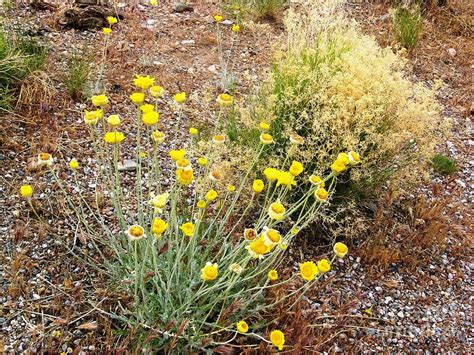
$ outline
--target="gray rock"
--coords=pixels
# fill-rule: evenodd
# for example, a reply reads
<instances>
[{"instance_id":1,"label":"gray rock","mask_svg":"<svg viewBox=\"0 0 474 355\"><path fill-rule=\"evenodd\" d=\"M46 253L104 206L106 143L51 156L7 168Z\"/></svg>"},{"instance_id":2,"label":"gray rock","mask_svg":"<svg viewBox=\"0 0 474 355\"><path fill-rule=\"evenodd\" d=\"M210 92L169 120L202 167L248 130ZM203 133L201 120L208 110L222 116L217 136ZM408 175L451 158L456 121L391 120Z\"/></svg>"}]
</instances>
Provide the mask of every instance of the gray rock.
<instances>
[{"instance_id":1,"label":"gray rock","mask_svg":"<svg viewBox=\"0 0 474 355\"><path fill-rule=\"evenodd\" d=\"M212 65L208 67L207 70L214 74L218 74L218 69L217 71L216 65Z\"/></svg>"},{"instance_id":2,"label":"gray rock","mask_svg":"<svg viewBox=\"0 0 474 355\"><path fill-rule=\"evenodd\" d=\"M118 170L121 171L135 171L137 167L137 165L135 161L133 160L128 160L128 159L123 162L124 163L120 162L118 164Z\"/></svg>"},{"instance_id":3,"label":"gray rock","mask_svg":"<svg viewBox=\"0 0 474 355\"><path fill-rule=\"evenodd\" d=\"M188 12L193 12L194 10L194 9L193 5L184 3L178 3L173 6L173 12L179 13Z\"/></svg>"}]
</instances>

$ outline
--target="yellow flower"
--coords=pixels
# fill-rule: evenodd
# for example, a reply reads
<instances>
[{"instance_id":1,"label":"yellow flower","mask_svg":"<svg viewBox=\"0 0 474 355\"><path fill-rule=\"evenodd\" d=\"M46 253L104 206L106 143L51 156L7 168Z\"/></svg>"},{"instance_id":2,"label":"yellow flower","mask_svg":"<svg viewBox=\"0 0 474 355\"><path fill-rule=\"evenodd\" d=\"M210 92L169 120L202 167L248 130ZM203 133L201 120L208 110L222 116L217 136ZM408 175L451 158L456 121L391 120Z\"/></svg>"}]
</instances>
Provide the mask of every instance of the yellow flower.
<instances>
[{"instance_id":1,"label":"yellow flower","mask_svg":"<svg viewBox=\"0 0 474 355\"><path fill-rule=\"evenodd\" d=\"M320 187L325 187L325 183L324 182L319 176L315 175L311 175L309 178L310 183L313 185Z\"/></svg>"},{"instance_id":2,"label":"yellow flower","mask_svg":"<svg viewBox=\"0 0 474 355\"><path fill-rule=\"evenodd\" d=\"M253 190L255 193L259 193L263 191L264 187L264 182L260 179L255 179L252 186Z\"/></svg>"},{"instance_id":3,"label":"yellow flower","mask_svg":"<svg viewBox=\"0 0 474 355\"><path fill-rule=\"evenodd\" d=\"M171 150L169 153L170 156L172 160L177 161L183 159L186 153L187 152L183 149L178 149L180 150Z\"/></svg>"},{"instance_id":4,"label":"yellow flower","mask_svg":"<svg viewBox=\"0 0 474 355\"><path fill-rule=\"evenodd\" d=\"M350 163L350 159L348 155L345 153L339 153L336 159L336 161L339 161L345 165L348 165Z\"/></svg>"},{"instance_id":5,"label":"yellow flower","mask_svg":"<svg viewBox=\"0 0 474 355\"><path fill-rule=\"evenodd\" d=\"M277 270L273 269L269 271L267 277L268 275L268 277L271 281L275 281L278 280L279 275L278 274Z\"/></svg>"},{"instance_id":6,"label":"yellow flower","mask_svg":"<svg viewBox=\"0 0 474 355\"><path fill-rule=\"evenodd\" d=\"M106 132L104 135L104 140L106 143L113 144L118 144L122 142L125 138L125 135L121 132Z\"/></svg>"},{"instance_id":7,"label":"yellow flower","mask_svg":"<svg viewBox=\"0 0 474 355\"><path fill-rule=\"evenodd\" d=\"M339 153L335 161L332 163L331 168L333 172L337 174L342 172L346 170L347 166L350 162L350 160L349 156L345 153Z\"/></svg>"},{"instance_id":8,"label":"yellow flower","mask_svg":"<svg viewBox=\"0 0 474 355\"><path fill-rule=\"evenodd\" d=\"M235 33L239 32L240 30L240 26L236 24L233 24L231 28L231 31Z\"/></svg>"},{"instance_id":9,"label":"yellow flower","mask_svg":"<svg viewBox=\"0 0 474 355\"><path fill-rule=\"evenodd\" d=\"M202 157L198 158L198 163L200 166L204 166L207 165L207 159L205 157Z\"/></svg>"},{"instance_id":10,"label":"yellow flower","mask_svg":"<svg viewBox=\"0 0 474 355\"><path fill-rule=\"evenodd\" d=\"M149 76L150 75L143 76L139 75L135 75L135 77L133 81L135 86L136 86L144 90L148 89L149 87L153 86L155 80L154 78Z\"/></svg>"},{"instance_id":11,"label":"yellow flower","mask_svg":"<svg viewBox=\"0 0 474 355\"><path fill-rule=\"evenodd\" d=\"M299 231L299 229L297 228L292 228L290 232L292 235L296 235Z\"/></svg>"},{"instance_id":12,"label":"yellow flower","mask_svg":"<svg viewBox=\"0 0 474 355\"><path fill-rule=\"evenodd\" d=\"M141 109L142 113L146 114L146 113L154 111L154 105L150 104L144 104L140 106L140 111Z\"/></svg>"},{"instance_id":13,"label":"yellow flower","mask_svg":"<svg viewBox=\"0 0 474 355\"><path fill-rule=\"evenodd\" d=\"M234 185L230 184L227 186L227 190L230 192L234 192L236 188Z\"/></svg>"},{"instance_id":14,"label":"yellow flower","mask_svg":"<svg viewBox=\"0 0 474 355\"><path fill-rule=\"evenodd\" d=\"M346 171L346 165L344 164L340 161L337 160L331 164L331 170L335 173L337 174L343 172L345 169Z\"/></svg>"},{"instance_id":15,"label":"yellow flower","mask_svg":"<svg viewBox=\"0 0 474 355\"><path fill-rule=\"evenodd\" d=\"M162 97L164 93L164 89L160 86L151 86L149 90L151 96L155 98L155 99L158 98Z\"/></svg>"},{"instance_id":16,"label":"yellow flower","mask_svg":"<svg viewBox=\"0 0 474 355\"><path fill-rule=\"evenodd\" d=\"M165 134L162 132L158 130L157 130L153 132L152 135L153 140L158 143L162 143L163 142L165 138Z\"/></svg>"},{"instance_id":17,"label":"yellow flower","mask_svg":"<svg viewBox=\"0 0 474 355\"><path fill-rule=\"evenodd\" d=\"M272 144L274 142L273 138L270 134L266 133L262 133L260 136L260 142L265 145Z\"/></svg>"},{"instance_id":18,"label":"yellow flower","mask_svg":"<svg viewBox=\"0 0 474 355\"><path fill-rule=\"evenodd\" d=\"M31 185L22 185L20 188L20 195L25 198L29 198L31 197L33 193L33 189Z\"/></svg>"},{"instance_id":19,"label":"yellow flower","mask_svg":"<svg viewBox=\"0 0 474 355\"><path fill-rule=\"evenodd\" d=\"M60 338L61 336L61 331L59 330L56 330L52 331L51 335L55 338Z\"/></svg>"},{"instance_id":20,"label":"yellow flower","mask_svg":"<svg viewBox=\"0 0 474 355\"><path fill-rule=\"evenodd\" d=\"M331 267L331 266L330 262L326 259L322 259L317 262L317 267L319 272L322 273L322 274L327 272L330 271Z\"/></svg>"},{"instance_id":21,"label":"yellow flower","mask_svg":"<svg viewBox=\"0 0 474 355\"><path fill-rule=\"evenodd\" d=\"M79 166L79 164L77 160L75 159L71 159L71 161L69 163L70 168L74 170L78 168Z\"/></svg>"},{"instance_id":22,"label":"yellow flower","mask_svg":"<svg viewBox=\"0 0 474 355\"><path fill-rule=\"evenodd\" d=\"M118 20L117 18L112 16L109 16L108 15L107 20L110 26L111 25L115 24L119 21Z\"/></svg>"},{"instance_id":23,"label":"yellow flower","mask_svg":"<svg viewBox=\"0 0 474 355\"><path fill-rule=\"evenodd\" d=\"M159 218L155 218L153 221L152 227L152 231L155 237L159 237L165 232L168 227L168 223L165 221Z\"/></svg>"},{"instance_id":24,"label":"yellow flower","mask_svg":"<svg viewBox=\"0 0 474 355\"><path fill-rule=\"evenodd\" d=\"M276 245L280 244L282 242L282 238L281 235L277 230L268 228L269 227L264 227L264 232L262 233L264 244L268 247L272 248Z\"/></svg>"},{"instance_id":25,"label":"yellow flower","mask_svg":"<svg viewBox=\"0 0 474 355\"><path fill-rule=\"evenodd\" d=\"M353 151L350 151L348 154L350 162L350 165L355 165L359 163L360 163L361 159L358 153Z\"/></svg>"},{"instance_id":26,"label":"yellow flower","mask_svg":"<svg viewBox=\"0 0 474 355\"><path fill-rule=\"evenodd\" d=\"M112 29L107 27L104 27L102 30L103 34L107 36L108 35L112 32Z\"/></svg>"},{"instance_id":27,"label":"yellow flower","mask_svg":"<svg viewBox=\"0 0 474 355\"><path fill-rule=\"evenodd\" d=\"M145 233L144 228L139 225L133 225L128 229L127 233L131 241L137 241L145 237Z\"/></svg>"},{"instance_id":28,"label":"yellow flower","mask_svg":"<svg viewBox=\"0 0 474 355\"><path fill-rule=\"evenodd\" d=\"M150 126L151 126L155 125L158 121L159 117L159 113L155 111L153 111L143 114L142 119L142 121L145 125Z\"/></svg>"},{"instance_id":29,"label":"yellow flower","mask_svg":"<svg viewBox=\"0 0 474 355\"><path fill-rule=\"evenodd\" d=\"M192 170L191 164L190 163L188 159L187 159L184 158L177 161L176 162L176 166L178 169L187 170Z\"/></svg>"},{"instance_id":30,"label":"yellow flower","mask_svg":"<svg viewBox=\"0 0 474 355\"><path fill-rule=\"evenodd\" d=\"M84 113L84 119L85 123L89 125L93 124L97 124L98 121L103 117L103 113L102 109L98 109L94 111L89 111L85 110Z\"/></svg>"},{"instance_id":31,"label":"yellow flower","mask_svg":"<svg viewBox=\"0 0 474 355\"><path fill-rule=\"evenodd\" d=\"M188 170L178 169L176 173L178 178L178 180L181 184L185 185L189 185L193 180L194 178L193 171L192 169Z\"/></svg>"},{"instance_id":32,"label":"yellow flower","mask_svg":"<svg viewBox=\"0 0 474 355\"><path fill-rule=\"evenodd\" d=\"M285 337L283 332L279 330L273 330L270 334L270 341L271 341L273 345L277 346L277 348L281 351L285 342Z\"/></svg>"},{"instance_id":33,"label":"yellow flower","mask_svg":"<svg viewBox=\"0 0 474 355\"><path fill-rule=\"evenodd\" d=\"M270 128L270 124L267 123L262 121L262 122L259 123L259 128L263 131L265 132L269 130Z\"/></svg>"},{"instance_id":34,"label":"yellow flower","mask_svg":"<svg viewBox=\"0 0 474 355\"><path fill-rule=\"evenodd\" d=\"M264 257L264 254L270 252L272 248L271 247L266 245L264 241L264 237L262 236L252 241L251 242L246 248L248 251L251 257L260 259Z\"/></svg>"},{"instance_id":35,"label":"yellow flower","mask_svg":"<svg viewBox=\"0 0 474 355\"><path fill-rule=\"evenodd\" d=\"M219 135L215 135L212 137L212 141L216 144L221 144L225 143L225 139L226 137L224 135L220 134Z\"/></svg>"},{"instance_id":36,"label":"yellow flower","mask_svg":"<svg viewBox=\"0 0 474 355\"><path fill-rule=\"evenodd\" d=\"M324 188L320 187L315 191L314 195L317 201L324 202L326 202L328 198L328 193Z\"/></svg>"},{"instance_id":37,"label":"yellow flower","mask_svg":"<svg viewBox=\"0 0 474 355\"><path fill-rule=\"evenodd\" d=\"M179 227L181 231L182 231L185 236L192 237L194 233L195 227L193 223L191 222L186 222Z\"/></svg>"},{"instance_id":38,"label":"yellow flower","mask_svg":"<svg viewBox=\"0 0 474 355\"><path fill-rule=\"evenodd\" d=\"M218 23L222 22L223 18L222 16L217 14L217 15L214 16L214 20Z\"/></svg>"},{"instance_id":39,"label":"yellow flower","mask_svg":"<svg viewBox=\"0 0 474 355\"><path fill-rule=\"evenodd\" d=\"M152 194L152 198L149 202L150 204L159 210L160 213L161 211L161 209L165 207L169 198L169 193L164 193L154 196L154 194Z\"/></svg>"},{"instance_id":40,"label":"yellow flower","mask_svg":"<svg viewBox=\"0 0 474 355\"><path fill-rule=\"evenodd\" d=\"M268 213L271 219L273 219L279 221L283 219L286 210L284 206L279 202L275 202L271 204L269 208Z\"/></svg>"},{"instance_id":41,"label":"yellow flower","mask_svg":"<svg viewBox=\"0 0 474 355\"><path fill-rule=\"evenodd\" d=\"M206 201L202 200L200 200L199 202L198 200L197 207L200 209L204 209L207 205Z\"/></svg>"},{"instance_id":42,"label":"yellow flower","mask_svg":"<svg viewBox=\"0 0 474 355\"><path fill-rule=\"evenodd\" d=\"M206 196L205 196L207 200L211 202L215 200L217 198L218 194L214 189L209 190L206 194Z\"/></svg>"},{"instance_id":43,"label":"yellow flower","mask_svg":"<svg viewBox=\"0 0 474 355\"><path fill-rule=\"evenodd\" d=\"M229 265L229 271L233 272L237 274L241 274L243 271L243 267L237 263L233 263Z\"/></svg>"},{"instance_id":44,"label":"yellow flower","mask_svg":"<svg viewBox=\"0 0 474 355\"><path fill-rule=\"evenodd\" d=\"M197 135L199 133L198 129L194 127L190 127L189 130L190 135Z\"/></svg>"},{"instance_id":45,"label":"yellow flower","mask_svg":"<svg viewBox=\"0 0 474 355\"><path fill-rule=\"evenodd\" d=\"M91 100L93 105L96 106L100 107L101 106L107 105L109 101L106 95L104 94L100 94L102 95L96 95L92 96Z\"/></svg>"},{"instance_id":46,"label":"yellow flower","mask_svg":"<svg viewBox=\"0 0 474 355\"><path fill-rule=\"evenodd\" d=\"M254 240L257 236L257 231L255 229L251 228L245 228L244 233L244 238L249 241L250 241Z\"/></svg>"},{"instance_id":47,"label":"yellow flower","mask_svg":"<svg viewBox=\"0 0 474 355\"><path fill-rule=\"evenodd\" d=\"M293 176L297 176L302 173L304 169L303 165L299 162L297 161L293 161L289 169L289 171Z\"/></svg>"},{"instance_id":48,"label":"yellow flower","mask_svg":"<svg viewBox=\"0 0 474 355\"><path fill-rule=\"evenodd\" d=\"M211 281L217 278L218 274L218 264L216 263L207 262L205 266L201 269L201 276L202 280L207 281Z\"/></svg>"},{"instance_id":49,"label":"yellow flower","mask_svg":"<svg viewBox=\"0 0 474 355\"><path fill-rule=\"evenodd\" d=\"M48 153L39 153L37 157L37 166L52 166L53 164L53 157Z\"/></svg>"},{"instance_id":50,"label":"yellow flower","mask_svg":"<svg viewBox=\"0 0 474 355\"><path fill-rule=\"evenodd\" d=\"M293 133L294 134L290 134L290 141L291 143L296 145L300 145L304 143L304 138L297 134Z\"/></svg>"},{"instance_id":51,"label":"yellow flower","mask_svg":"<svg viewBox=\"0 0 474 355\"><path fill-rule=\"evenodd\" d=\"M278 169L272 168L266 168L263 172L268 181L273 181L277 180L280 172Z\"/></svg>"},{"instance_id":52,"label":"yellow flower","mask_svg":"<svg viewBox=\"0 0 474 355\"><path fill-rule=\"evenodd\" d=\"M186 100L186 94L185 92L181 92L179 93L174 95L173 98L176 103L180 104L185 102Z\"/></svg>"},{"instance_id":53,"label":"yellow flower","mask_svg":"<svg viewBox=\"0 0 474 355\"><path fill-rule=\"evenodd\" d=\"M140 92L135 92L130 95L130 98L133 103L137 105L141 105L143 102L145 97L144 93Z\"/></svg>"},{"instance_id":54,"label":"yellow flower","mask_svg":"<svg viewBox=\"0 0 474 355\"><path fill-rule=\"evenodd\" d=\"M285 250L289 247L288 246L286 243L283 242L279 244L280 249Z\"/></svg>"},{"instance_id":55,"label":"yellow flower","mask_svg":"<svg viewBox=\"0 0 474 355\"><path fill-rule=\"evenodd\" d=\"M277 182L277 186L283 185L284 186L291 190L293 185L296 185L296 182L294 181L294 177L291 173L282 171L280 171L278 175Z\"/></svg>"},{"instance_id":56,"label":"yellow flower","mask_svg":"<svg viewBox=\"0 0 474 355\"><path fill-rule=\"evenodd\" d=\"M247 323L244 321L242 320L238 322L237 321L236 325L238 332L243 333L247 333L249 329L249 327Z\"/></svg>"},{"instance_id":57,"label":"yellow flower","mask_svg":"<svg viewBox=\"0 0 474 355\"><path fill-rule=\"evenodd\" d=\"M107 123L111 126L116 127L114 126L119 126L121 123L121 121L118 115L110 115L107 119Z\"/></svg>"},{"instance_id":58,"label":"yellow flower","mask_svg":"<svg viewBox=\"0 0 474 355\"><path fill-rule=\"evenodd\" d=\"M157 6L158 4L157 0L150 0L149 3L151 6Z\"/></svg>"},{"instance_id":59,"label":"yellow flower","mask_svg":"<svg viewBox=\"0 0 474 355\"><path fill-rule=\"evenodd\" d=\"M336 242L333 248L333 250L337 257L342 258L348 253L348 246L341 242Z\"/></svg>"},{"instance_id":60,"label":"yellow flower","mask_svg":"<svg viewBox=\"0 0 474 355\"><path fill-rule=\"evenodd\" d=\"M218 96L216 100L217 102L220 106L231 106L233 103L233 99L231 95L224 93L219 95Z\"/></svg>"},{"instance_id":61,"label":"yellow flower","mask_svg":"<svg viewBox=\"0 0 474 355\"><path fill-rule=\"evenodd\" d=\"M313 280L318 273L318 268L317 266L314 262L310 261L306 261L308 262L301 263L299 266L301 275L304 280L309 281Z\"/></svg>"}]
</instances>

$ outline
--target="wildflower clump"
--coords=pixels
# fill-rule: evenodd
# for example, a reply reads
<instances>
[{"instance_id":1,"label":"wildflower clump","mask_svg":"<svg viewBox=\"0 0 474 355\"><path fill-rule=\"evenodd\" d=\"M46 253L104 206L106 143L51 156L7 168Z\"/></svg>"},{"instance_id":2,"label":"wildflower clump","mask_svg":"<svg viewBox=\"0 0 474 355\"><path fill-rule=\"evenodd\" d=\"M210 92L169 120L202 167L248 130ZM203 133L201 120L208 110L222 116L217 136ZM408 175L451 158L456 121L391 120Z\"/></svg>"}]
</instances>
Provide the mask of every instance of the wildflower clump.
<instances>
[{"instance_id":1,"label":"wildflower clump","mask_svg":"<svg viewBox=\"0 0 474 355\"><path fill-rule=\"evenodd\" d=\"M114 113L103 119L102 107L113 112L116 104L103 93L92 98L90 111L84 113L84 126L89 132L97 159L86 168L96 168L97 188L74 187L85 172L74 157L62 166L53 166L54 160L50 153L38 153L37 164L48 169L64 198L77 218L78 228L95 248L95 254L84 255L85 259L106 275L114 286L130 296L130 301L116 317L136 326L141 333L151 328L167 334L184 348L199 350L205 338L213 345L229 334L259 338L281 350L285 343L284 331L276 330L267 333L262 322L251 322L275 306L264 296L274 287L303 278L305 286L297 291L300 297L320 278L330 271L333 260L346 256L348 248L341 243L335 244L333 258L302 262L299 272L288 275L279 268L283 255L299 231L308 226L312 216L320 214L330 202L339 172L328 165L318 177L302 162L291 158L293 144L289 143L284 162L279 166L260 169L257 163L273 149L273 136L264 132L245 169L226 173L225 164L231 152L221 157L216 150L230 152L228 136L216 130L205 142L196 142L201 134L194 128L173 144L167 154L158 155L169 136L168 127L158 120L160 110L186 106L186 95L182 93L171 97L157 95L155 78L139 74L132 80L136 91L130 95L132 115ZM331 162L348 170L364 160L353 152L347 152ZM135 168L132 181L121 172L119 165L125 156L135 157ZM100 199L108 200L104 205L114 208L113 218L98 205L93 208L86 201ZM32 207L33 190L28 184L20 187L20 193ZM291 307L292 291L281 292L279 302ZM63 168L75 177L71 182L62 180L57 173ZM121 125L120 117L134 117L131 125ZM218 110L228 107L229 97L223 96L223 104L216 105ZM302 196L295 200L295 186L301 187ZM235 306L237 299L239 304L232 314L227 314L226 310ZM180 109L174 111L178 116L183 113Z\"/></svg>"}]
</instances>

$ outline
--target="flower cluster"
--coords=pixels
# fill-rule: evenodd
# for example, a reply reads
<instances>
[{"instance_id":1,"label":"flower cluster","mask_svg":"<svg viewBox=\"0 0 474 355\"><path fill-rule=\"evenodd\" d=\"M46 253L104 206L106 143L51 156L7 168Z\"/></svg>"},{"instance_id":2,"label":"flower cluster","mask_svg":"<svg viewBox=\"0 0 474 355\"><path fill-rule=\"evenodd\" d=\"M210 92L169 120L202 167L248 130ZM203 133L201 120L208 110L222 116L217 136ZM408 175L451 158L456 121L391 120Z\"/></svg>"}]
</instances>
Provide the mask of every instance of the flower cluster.
<instances>
[{"instance_id":1,"label":"flower cluster","mask_svg":"<svg viewBox=\"0 0 474 355\"><path fill-rule=\"evenodd\" d=\"M361 160L355 152L341 153L333 165L339 167L323 178L313 174L305 177L306 167L297 160L286 161L278 168L266 167L258 178L255 167L265 150L271 149L274 139L269 133L269 125L263 122L259 124L261 144L255 152L255 160L246 172L231 181L220 168L218 155L214 151L230 145L227 136L215 130L204 145L198 128L190 127L188 139L184 139L170 149L164 162L159 159L160 146L169 136L166 125L161 126L159 108L167 103L180 118L184 117L187 94L182 92L169 97L162 87L155 85L155 78L148 75L136 75L132 81L136 89L129 97L136 114L134 132L129 132L130 124L124 125L118 113L109 114L113 101L104 93L93 96L90 101L93 108L84 111L84 121L94 140L93 146L98 159L97 168L98 183L109 192L110 202L114 209L118 228L112 228L100 217L94 216L102 229L91 228L92 224L65 187L61 188L72 210L77 214L81 229L88 233L99 254L104 256L104 263L119 271L115 278L126 278L120 286L133 293L136 316L147 314L149 324L157 324L156 308L149 308L153 298L165 308L166 322L179 318L184 314L209 334L221 326L219 312L229 306L236 297L244 300L244 310L224 326L227 330L253 337L261 326L250 322L253 308L262 301L258 294L266 289L291 280L280 275L278 268L281 255L301 230L308 225L308 216L315 214L325 206L334 187L337 174ZM302 262L299 274L308 285L329 271L335 257L343 258L349 249L344 244L334 244L334 258ZM128 186L118 167L122 156L130 152L135 154L135 186ZM302 198L294 203L288 199L300 179L311 183ZM282 350L285 343L284 332L275 328L269 334L267 341ZM234 98L226 93L218 95L216 101L222 113L234 104ZM54 160L48 152L37 155L37 165L52 168ZM73 158L67 163L75 179L81 172L79 161ZM31 204L33 189L30 185L22 185L19 193ZM292 146L304 144L304 139L294 134L288 138ZM174 175L165 177L161 169L162 165L174 167ZM246 209L237 213L236 206L244 200L247 205ZM193 145L208 147L197 155ZM62 180L50 169L58 184L62 186ZM262 208L256 215L248 212L256 208ZM125 139L133 136L137 139L135 148L131 139ZM222 299L215 299L215 293L222 293Z\"/></svg>"},{"instance_id":2,"label":"flower cluster","mask_svg":"<svg viewBox=\"0 0 474 355\"><path fill-rule=\"evenodd\" d=\"M109 26L102 29L103 34L106 36L110 35L112 32L112 26L118 22L118 20L117 18L112 16L108 16L107 18L107 22Z\"/></svg>"}]
</instances>

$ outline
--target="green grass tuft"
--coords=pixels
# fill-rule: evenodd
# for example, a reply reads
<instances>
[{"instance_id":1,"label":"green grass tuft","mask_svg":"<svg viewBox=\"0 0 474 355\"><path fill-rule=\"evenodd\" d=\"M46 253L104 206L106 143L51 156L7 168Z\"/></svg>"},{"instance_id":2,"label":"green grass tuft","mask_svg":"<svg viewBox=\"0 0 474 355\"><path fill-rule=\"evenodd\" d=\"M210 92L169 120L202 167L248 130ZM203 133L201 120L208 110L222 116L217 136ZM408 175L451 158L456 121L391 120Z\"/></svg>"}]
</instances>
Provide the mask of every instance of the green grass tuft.
<instances>
[{"instance_id":1,"label":"green grass tuft","mask_svg":"<svg viewBox=\"0 0 474 355\"><path fill-rule=\"evenodd\" d=\"M423 19L420 8L417 6L413 6L412 8L408 8L401 6L399 6L392 11L392 25L397 39L405 48L410 49L416 46L423 32Z\"/></svg>"},{"instance_id":2,"label":"green grass tuft","mask_svg":"<svg viewBox=\"0 0 474 355\"><path fill-rule=\"evenodd\" d=\"M283 9L288 2L287 0L224 0L221 5L224 10L232 16L239 22L246 18L263 19L274 18L277 14L281 13Z\"/></svg>"},{"instance_id":3,"label":"green grass tuft","mask_svg":"<svg viewBox=\"0 0 474 355\"><path fill-rule=\"evenodd\" d=\"M458 171L458 168L454 160L451 159L445 156L440 154L437 154L433 156L431 161L434 169L438 172L442 174L448 175L454 173Z\"/></svg>"},{"instance_id":4,"label":"green grass tuft","mask_svg":"<svg viewBox=\"0 0 474 355\"><path fill-rule=\"evenodd\" d=\"M88 85L90 73L90 62L89 58L80 56L74 56L69 60L68 67L68 72L64 78L64 82L67 88L69 95L75 100L81 99L89 96L88 89Z\"/></svg>"}]
</instances>

